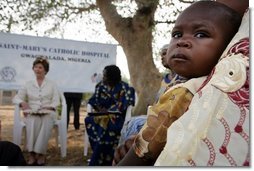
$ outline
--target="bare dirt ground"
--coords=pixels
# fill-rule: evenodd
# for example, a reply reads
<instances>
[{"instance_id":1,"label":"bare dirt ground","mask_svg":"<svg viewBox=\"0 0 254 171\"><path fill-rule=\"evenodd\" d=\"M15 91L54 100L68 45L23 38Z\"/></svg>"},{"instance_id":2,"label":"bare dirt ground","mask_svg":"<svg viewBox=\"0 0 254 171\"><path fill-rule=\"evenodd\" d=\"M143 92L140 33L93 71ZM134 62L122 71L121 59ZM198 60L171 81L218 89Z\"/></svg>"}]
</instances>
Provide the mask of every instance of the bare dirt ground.
<instances>
[{"instance_id":1,"label":"bare dirt ground","mask_svg":"<svg viewBox=\"0 0 254 171\"><path fill-rule=\"evenodd\" d=\"M73 114L71 111L70 125L69 123L67 142L67 155L65 158L61 158L60 152L60 148L57 147L55 141L55 136L52 135L48 145L48 149L47 153L46 164L48 166L87 166L87 160L91 154L91 149L89 148L88 156L86 158L83 153L84 149L84 118L86 114L85 108L81 108L80 119L80 127L79 131L74 129L73 120ZM14 110L13 106L0 106L0 110L1 130L1 139L3 140L12 141L13 137L13 128ZM28 155L28 151L23 151L25 157L27 160ZM23 145L21 145L22 150L23 149Z\"/></svg>"}]
</instances>

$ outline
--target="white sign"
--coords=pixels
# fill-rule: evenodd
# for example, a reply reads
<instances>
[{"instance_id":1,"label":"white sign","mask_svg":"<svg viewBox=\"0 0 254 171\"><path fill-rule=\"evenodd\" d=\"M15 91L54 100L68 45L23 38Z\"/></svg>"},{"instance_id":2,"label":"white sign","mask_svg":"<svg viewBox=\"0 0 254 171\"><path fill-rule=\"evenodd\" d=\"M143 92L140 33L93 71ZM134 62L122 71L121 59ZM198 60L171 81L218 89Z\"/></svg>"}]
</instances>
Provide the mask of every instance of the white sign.
<instances>
[{"instance_id":1,"label":"white sign","mask_svg":"<svg viewBox=\"0 0 254 171\"><path fill-rule=\"evenodd\" d=\"M46 56L50 64L49 72L46 77L56 82L61 90L67 92L93 92L96 84L101 78L103 68L107 65L116 64L116 45L86 42L40 37L28 36L4 33L0 33L0 89L9 90L18 90L25 82L36 78L35 77L32 69L32 65L37 55L42 55Z\"/></svg>"}]
</instances>

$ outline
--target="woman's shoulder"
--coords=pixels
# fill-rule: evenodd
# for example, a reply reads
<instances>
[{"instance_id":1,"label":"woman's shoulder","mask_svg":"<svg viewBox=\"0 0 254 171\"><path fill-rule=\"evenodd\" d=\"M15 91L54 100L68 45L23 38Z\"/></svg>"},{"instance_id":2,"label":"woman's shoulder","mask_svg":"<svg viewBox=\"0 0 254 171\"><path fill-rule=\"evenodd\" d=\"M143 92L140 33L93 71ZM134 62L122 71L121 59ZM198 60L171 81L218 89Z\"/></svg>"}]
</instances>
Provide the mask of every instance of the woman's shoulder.
<instances>
[{"instance_id":1,"label":"woman's shoulder","mask_svg":"<svg viewBox=\"0 0 254 171\"><path fill-rule=\"evenodd\" d=\"M126 87L130 87L128 83L123 81L121 81L120 84Z\"/></svg>"},{"instance_id":2,"label":"woman's shoulder","mask_svg":"<svg viewBox=\"0 0 254 171\"><path fill-rule=\"evenodd\" d=\"M104 86L103 82L101 81L97 83L95 87L98 88Z\"/></svg>"},{"instance_id":3,"label":"woman's shoulder","mask_svg":"<svg viewBox=\"0 0 254 171\"><path fill-rule=\"evenodd\" d=\"M24 85L26 86L30 86L35 84L36 83L35 80L30 80L26 81Z\"/></svg>"},{"instance_id":4,"label":"woman's shoulder","mask_svg":"<svg viewBox=\"0 0 254 171\"><path fill-rule=\"evenodd\" d=\"M44 79L46 80L44 80L47 85L55 87L58 87L56 82L53 80L46 78Z\"/></svg>"},{"instance_id":5,"label":"woman's shoulder","mask_svg":"<svg viewBox=\"0 0 254 171\"><path fill-rule=\"evenodd\" d=\"M134 89L133 87L132 87L127 83L123 81L122 80L119 84L122 88L123 89L127 91Z\"/></svg>"},{"instance_id":6,"label":"woman's shoulder","mask_svg":"<svg viewBox=\"0 0 254 171\"><path fill-rule=\"evenodd\" d=\"M56 84L56 82L50 79L46 78L43 80L48 83Z\"/></svg>"}]
</instances>

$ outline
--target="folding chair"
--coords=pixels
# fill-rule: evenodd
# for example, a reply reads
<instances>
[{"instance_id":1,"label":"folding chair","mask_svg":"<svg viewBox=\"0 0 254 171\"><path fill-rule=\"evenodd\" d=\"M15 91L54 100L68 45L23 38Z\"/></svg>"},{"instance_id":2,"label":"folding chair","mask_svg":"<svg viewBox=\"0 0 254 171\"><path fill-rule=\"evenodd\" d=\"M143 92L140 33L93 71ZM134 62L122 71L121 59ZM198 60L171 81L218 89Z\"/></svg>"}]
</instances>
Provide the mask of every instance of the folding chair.
<instances>
[{"instance_id":1,"label":"folding chair","mask_svg":"<svg viewBox=\"0 0 254 171\"><path fill-rule=\"evenodd\" d=\"M61 150L61 157L66 157L67 151L67 122L66 103L65 98L62 92L60 92L61 108L61 118L56 120L54 124L54 127L57 128L57 132L58 134L56 137L56 142L57 146L59 146ZM26 125L22 117L21 116L22 113L20 108L19 105L15 105L14 118L13 138L13 142L18 145L21 145L23 128L25 130L25 127ZM24 142L24 146L26 149L26 142ZM25 134L26 136L26 133L24 130Z\"/></svg>"}]
</instances>

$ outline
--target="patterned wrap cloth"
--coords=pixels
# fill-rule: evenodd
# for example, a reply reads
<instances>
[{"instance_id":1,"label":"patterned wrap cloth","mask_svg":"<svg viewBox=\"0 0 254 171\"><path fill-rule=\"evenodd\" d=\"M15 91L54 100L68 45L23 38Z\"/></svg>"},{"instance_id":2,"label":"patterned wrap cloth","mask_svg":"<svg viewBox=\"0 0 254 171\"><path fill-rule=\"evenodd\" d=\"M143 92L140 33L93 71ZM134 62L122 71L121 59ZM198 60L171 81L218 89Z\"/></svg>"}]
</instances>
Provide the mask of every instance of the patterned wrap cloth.
<instances>
[{"instance_id":1,"label":"patterned wrap cloth","mask_svg":"<svg viewBox=\"0 0 254 171\"><path fill-rule=\"evenodd\" d=\"M187 110L192 99L193 95L202 84L207 77L201 77L199 78L192 79L184 83L180 83L170 88L160 97L158 102L154 105L148 107L147 117L147 121L142 128L139 133L135 141L133 146L136 153L139 157L144 157L148 159L151 158L156 159L162 150L166 143L166 139L167 129L173 122L183 115Z\"/></svg>"},{"instance_id":2,"label":"patterned wrap cloth","mask_svg":"<svg viewBox=\"0 0 254 171\"><path fill-rule=\"evenodd\" d=\"M135 101L135 91L133 87L131 87L126 83L122 81L118 83L112 88L101 81L97 84L95 88L95 92L91 98L89 99L88 103L96 110L101 107L107 109L107 111L111 111L116 112L125 113L129 105L133 105L134 107Z\"/></svg>"},{"instance_id":3,"label":"patterned wrap cloth","mask_svg":"<svg viewBox=\"0 0 254 171\"><path fill-rule=\"evenodd\" d=\"M249 119L249 58L249 10L244 15L240 29L223 54L220 60L210 75L194 96L187 112L170 126L167 131L167 142L163 150L155 162L155 166L249 166L250 158Z\"/></svg>"}]
</instances>

